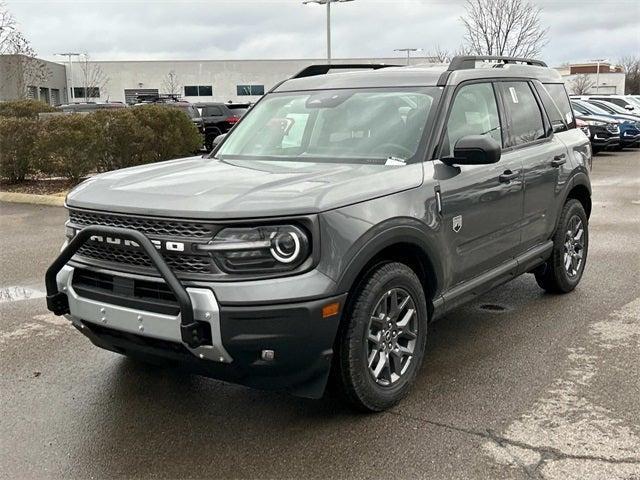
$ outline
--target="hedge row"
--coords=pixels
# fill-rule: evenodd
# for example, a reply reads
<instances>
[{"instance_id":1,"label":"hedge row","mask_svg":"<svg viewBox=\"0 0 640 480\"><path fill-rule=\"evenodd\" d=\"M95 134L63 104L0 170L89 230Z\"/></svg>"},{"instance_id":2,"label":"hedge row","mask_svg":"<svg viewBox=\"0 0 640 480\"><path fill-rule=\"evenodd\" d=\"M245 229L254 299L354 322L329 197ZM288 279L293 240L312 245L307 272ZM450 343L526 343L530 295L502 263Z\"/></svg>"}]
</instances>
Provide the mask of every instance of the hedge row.
<instances>
[{"instance_id":1,"label":"hedge row","mask_svg":"<svg viewBox=\"0 0 640 480\"><path fill-rule=\"evenodd\" d=\"M0 116L0 176L13 181L21 181L30 176L38 175L64 177L77 182L91 172L103 172L126 167L162 161L191 155L202 146L202 137L190 119L182 111L161 106L151 105L136 108L98 111L91 114L58 115L40 119L29 114L18 116Z\"/></svg>"}]
</instances>

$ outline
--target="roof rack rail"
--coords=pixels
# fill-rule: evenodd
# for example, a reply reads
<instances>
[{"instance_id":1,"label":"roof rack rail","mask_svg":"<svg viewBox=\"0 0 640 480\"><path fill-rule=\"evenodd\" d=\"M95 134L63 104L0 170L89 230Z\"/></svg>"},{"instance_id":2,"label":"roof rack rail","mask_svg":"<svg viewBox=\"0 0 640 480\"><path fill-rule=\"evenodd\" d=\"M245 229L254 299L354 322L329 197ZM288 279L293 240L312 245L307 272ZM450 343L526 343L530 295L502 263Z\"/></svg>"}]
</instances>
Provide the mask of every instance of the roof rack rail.
<instances>
[{"instance_id":1,"label":"roof rack rail","mask_svg":"<svg viewBox=\"0 0 640 480\"><path fill-rule=\"evenodd\" d=\"M391 67L396 67L399 65L383 64L314 64L316 65L311 65L305 68L290 78L291 79L303 78L328 74L332 70L356 70L360 69L375 70Z\"/></svg>"},{"instance_id":2,"label":"roof rack rail","mask_svg":"<svg viewBox=\"0 0 640 480\"><path fill-rule=\"evenodd\" d=\"M455 56L449 64L448 71L452 71L470 69L474 69L477 61L492 60L501 62L504 64L514 64L521 63L532 66L548 67L546 63L540 60L525 58L502 56Z\"/></svg>"}]
</instances>

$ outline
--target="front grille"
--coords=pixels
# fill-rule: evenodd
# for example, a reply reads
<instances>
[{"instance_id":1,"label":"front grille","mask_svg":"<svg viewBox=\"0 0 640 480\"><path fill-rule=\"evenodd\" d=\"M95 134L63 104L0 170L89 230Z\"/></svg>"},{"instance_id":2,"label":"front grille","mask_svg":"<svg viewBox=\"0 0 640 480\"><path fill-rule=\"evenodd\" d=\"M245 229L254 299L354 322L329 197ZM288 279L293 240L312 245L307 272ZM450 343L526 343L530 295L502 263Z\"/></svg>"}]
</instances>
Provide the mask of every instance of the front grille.
<instances>
[{"instance_id":1,"label":"front grille","mask_svg":"<svg viewBox=\"0 0 640 480\"><path fill-rule=\"evenodd\" d=\"M149 235L177 238L189 238L210 239L212 236L212 231L210 226L201 223L149 218L132 217L123 215L108 214L80 211L71 209L69 212L69 219L71 223L79 227L83 227L92 225L97 226L105 226L127 228L133 229Z\"/></svg>"},{"instance_id":2,"label":"front grille","mask_svg":"<svg viewBox=\"0 0 640 480\"><path fill-rule=\"evenodd\" d=\"M179 311L179 306L174 294L164 281L151 281L134 278L113 275L82 268L75 268L72 280L72 284L76 292L82 297L111 304L116 305L170 315L177 315Z\"/></svg>"},{"instance_id":3,"label":"front grille","mask_svg":"<svg viewBox=\"0 0 640 480\"><path fill-rule=\"evenodd\" d=\"M177 274L210 274L218 272L210 255L203 253L197 255L190 245L194 243L205 243L214 236L215 228L213 224L157 218L138 217L118 214L85 211L69 209L69 225L78 229L90 226L100 226L124 228L138 231L148 236L153 240L164 239L185 242L186 247L184 252L161 251L161 254L170 268ZM88 241L79 249L77 256L102 262L117 264L114 268L136 271L143 269L153 270L153 274L157 273L152 262L143 249L132 249L119 244L93 241Z\"/></svg>"},{"instance_id":4,"label":"front grille","mask_svg":"<svg viewBox=\"0 0 640 480\"><path fill-rule=\"evenodd\" d=\"M619 133L619 129L618 125L610 124L609 123L606 127L606 130L610 132L610 133L617 134Z\"/></svg>"},{"instance_id":5,"label":"front grille","mask_svg":"<svg viewBox=\"0 0 640 480\"><path fill-rule=\"evenodd\" d=\"M122 264L130 266L146 268L154 268L153 263L144 251L129 250L107 244L91 242L87 242L78 250L78 255L83 257L95 259L106 262ZM181 253L177 254L173 254L164 252L163 257L170 268L177 272L210 274L213 270L213 264L211 259L207 256L190 255Z\"/></svg>"}]
</instances>

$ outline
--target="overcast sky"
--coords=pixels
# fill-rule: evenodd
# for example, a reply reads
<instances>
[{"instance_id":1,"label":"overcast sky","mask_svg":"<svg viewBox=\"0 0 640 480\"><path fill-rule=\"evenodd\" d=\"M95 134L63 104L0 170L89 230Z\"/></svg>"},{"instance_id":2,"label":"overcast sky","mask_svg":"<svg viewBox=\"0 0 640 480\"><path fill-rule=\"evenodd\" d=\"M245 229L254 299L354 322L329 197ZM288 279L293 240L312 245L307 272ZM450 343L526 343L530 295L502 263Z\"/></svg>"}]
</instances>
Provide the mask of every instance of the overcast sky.
<instances>
[{"instance_id":1,"label":"overcast sky","mask_svg":"<svg viewBox=\"0 0 640 480\"><path fill-rule=\"evenodd\" d=\"M302 5L302 0L75 0L7 0L7 4L40 56L50 58L54 53L70 51L87 52L96 60L157 59L238 59L323 57L325 53L325 9L317 5ZM334 57L394 56L394 48L414 47L429 50L436 45L454 49L462 42L464 31L459 18L464 12L464 0L356 0L333 6ZM532 0L544 9L542 22L550 28L548 45L544 49L543 58L555 66L568 61L582 61L597 58L619 59L623 55L640 52L640 0Z\"/></svg>"}]
</instances>

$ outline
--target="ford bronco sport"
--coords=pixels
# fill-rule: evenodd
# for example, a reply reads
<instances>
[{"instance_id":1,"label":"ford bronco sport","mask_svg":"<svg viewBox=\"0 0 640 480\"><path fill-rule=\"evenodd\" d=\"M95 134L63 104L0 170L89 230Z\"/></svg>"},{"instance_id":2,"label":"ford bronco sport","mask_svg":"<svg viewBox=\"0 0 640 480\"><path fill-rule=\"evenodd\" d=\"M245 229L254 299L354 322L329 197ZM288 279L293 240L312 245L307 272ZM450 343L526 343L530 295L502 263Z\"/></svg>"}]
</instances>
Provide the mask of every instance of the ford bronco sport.
<instances>
[{"instance_id":1,"label":"ford bronco sport","mask_svg":"<svg viewBox=\"0 0 640 480\"><path fill-rule=\"evenodd\" d=\"M570 293L580 281L587 257L591 203L589 141L576 124L560 75L540 61L500 57L456 57L446 69L425 66L393 67L380 65L312 66L276 86L245 115L209 156L188 158L101 174L84 182L68 195L67 244L46 273L48 309L67 318L97 346L148 361L173 361L193 372L262 389L283 390L305 397L320 398L331 376L350 403L366 411L387 410L407 394L424 359L428 322L523 273L533 273L539 286L552 293Z\"/></svg>"}]
</instances>

